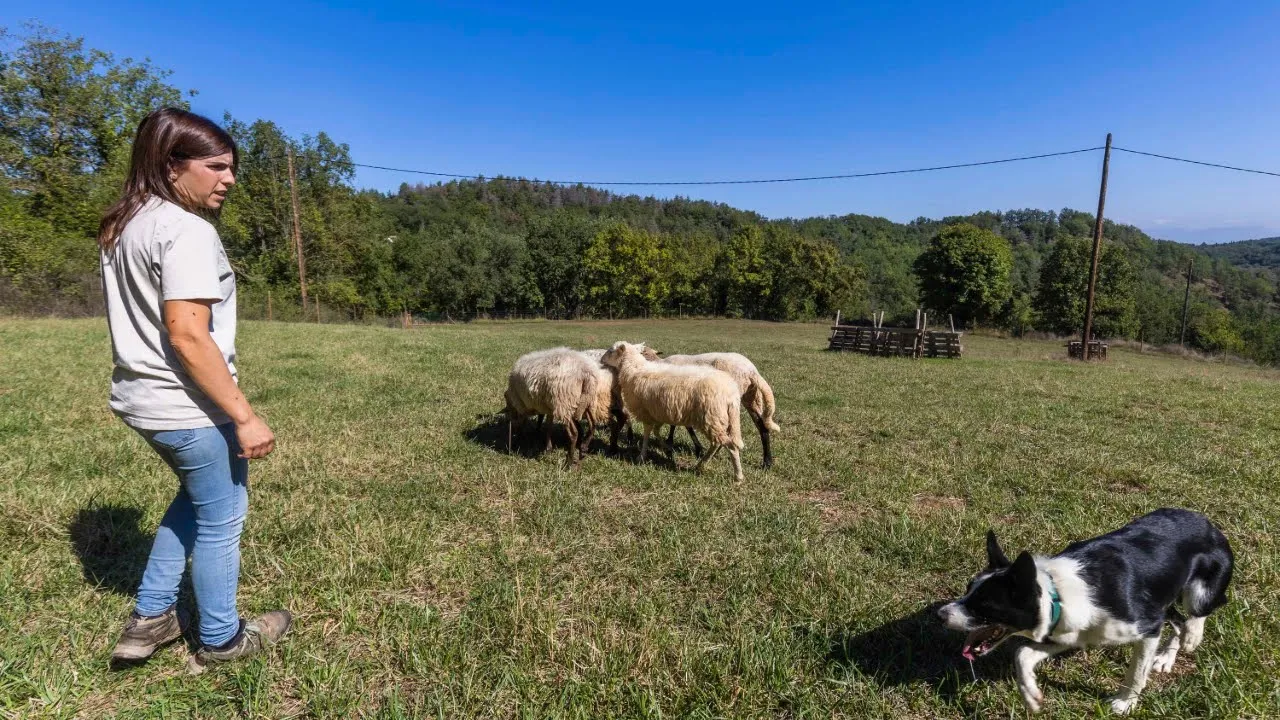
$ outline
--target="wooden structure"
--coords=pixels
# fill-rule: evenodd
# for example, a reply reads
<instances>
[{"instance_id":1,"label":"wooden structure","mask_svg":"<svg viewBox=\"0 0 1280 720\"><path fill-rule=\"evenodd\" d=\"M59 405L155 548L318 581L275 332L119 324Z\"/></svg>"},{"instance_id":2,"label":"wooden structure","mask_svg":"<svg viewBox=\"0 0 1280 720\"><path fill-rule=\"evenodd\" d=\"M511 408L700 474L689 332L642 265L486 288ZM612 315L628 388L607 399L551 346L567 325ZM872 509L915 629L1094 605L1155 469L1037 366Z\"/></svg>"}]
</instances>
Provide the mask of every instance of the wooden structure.
<instances>
[{"instance_id":1,"label":"wooden structure","mask_svg":"<svg viewBox=\"0 0 1280 720\"><path fill-rule=\"evenodd\" d=\"M1108 345L1100 341L1095 340L1089 342L1089 360L1106 360ZM1071 359L1083 359L1082 344L1081 340L1074 340L1067 343L1068 354Z\"/></svg>"},{"instance_id":2,"label":"wooden structure","mask_svg":"<svg viewBox=\"0 0 1280 720\"><path fill-rule=\"evenodd\" d=\"M917 328L881 327L883 313L876 317L871 326L840 324L837 316L837 325L831 326L828 349L835 351L850 351L871 355L921 358L960 358L963 350L960 340L963 334L953 331L931 330L927 328L927 316L917 312Z\"/></svg>"}]
</instances>

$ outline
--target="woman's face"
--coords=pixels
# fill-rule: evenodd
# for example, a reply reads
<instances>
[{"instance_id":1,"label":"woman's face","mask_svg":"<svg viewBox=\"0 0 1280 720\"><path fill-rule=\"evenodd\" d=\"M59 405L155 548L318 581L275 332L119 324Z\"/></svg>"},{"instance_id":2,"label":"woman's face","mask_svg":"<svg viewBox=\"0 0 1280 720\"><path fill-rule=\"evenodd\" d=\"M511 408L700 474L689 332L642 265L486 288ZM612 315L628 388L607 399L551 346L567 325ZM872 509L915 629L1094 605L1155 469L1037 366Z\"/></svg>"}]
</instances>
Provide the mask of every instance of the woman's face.
<instances>
[{"instance_id":1,"label":"woman's face","mask_svg":"<svg viewBox=\"0 0 1280 720\"><path fill-rule=\"evenodd\" d=\"M177 192L195 206L214 210L219 209L225 200L227 191L235 182L232 153L228 152L220 155L186 161L182 166L171 170L170 177Z\"/></svg>"}]
</instances>

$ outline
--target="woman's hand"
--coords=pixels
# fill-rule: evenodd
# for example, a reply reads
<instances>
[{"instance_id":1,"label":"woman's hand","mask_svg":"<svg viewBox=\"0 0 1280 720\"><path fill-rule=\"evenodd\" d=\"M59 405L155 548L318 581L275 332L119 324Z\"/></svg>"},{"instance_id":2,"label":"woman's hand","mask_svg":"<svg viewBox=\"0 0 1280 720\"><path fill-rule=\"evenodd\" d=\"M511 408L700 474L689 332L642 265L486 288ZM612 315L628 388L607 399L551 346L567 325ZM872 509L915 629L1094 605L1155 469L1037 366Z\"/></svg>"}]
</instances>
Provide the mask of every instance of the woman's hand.
<instances>
[{"instance_id":1,"label":"woman's hand","mask_svg":"<svg viewBox=\"0 0 1280 720\"><path fill-rule=\"evenodd\" d=\"M241 449L238 457L246 459L257 459L265 457L274 450L275 441L273 432L264 421L255 414L243 423L236 423L235 427L237 439Z\"/></svg>"}]
</instances>

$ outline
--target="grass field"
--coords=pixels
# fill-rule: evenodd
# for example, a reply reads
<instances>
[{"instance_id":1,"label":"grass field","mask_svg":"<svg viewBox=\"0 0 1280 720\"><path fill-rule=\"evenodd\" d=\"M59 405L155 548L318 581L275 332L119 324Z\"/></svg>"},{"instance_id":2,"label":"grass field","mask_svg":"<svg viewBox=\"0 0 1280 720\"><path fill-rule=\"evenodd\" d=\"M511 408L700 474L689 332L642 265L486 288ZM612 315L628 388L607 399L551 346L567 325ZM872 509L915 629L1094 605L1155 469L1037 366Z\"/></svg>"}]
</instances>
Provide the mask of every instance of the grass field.
<instances>
[{"instance_id":1,"label":"grass field","mask_svg":"<svg viewBox=\"0 0 1280 720\"><path fill-rule=\"evenodd\" d=\"M959 592L983 559L982 535L995 526L1007 547L1050 552L1164 505L1204 510L1226 530L1239 558L1231 603L1209 620L1205 644L1167 676L1153 676L1138 717L1280 717L1280 373L1115 350L1109 363L1088 367L1066 362L1060 344L969 338L961 361L909 361L824 353L825 327L724 321L480 324L415 330L246 323L239 343L243 386L279 436L276 454L251 469L251 510L243 546L242 613L287 606L296 614L295 632L266 657L193 677L185 674L186 644L167 649L141 669L107 671L110 647L129 610L155 525L174 491L174 478L153 453L106 409L110 356L104 321L0 321L0 715L162 717L756 717L943 718L1024 716L1005 649L977 663L977 682L959 654L962 638L937 626L926 608ZM777 466L764 474L755 430L745 422L747 481L735 486L723 453L695 477L686 440L674 470L663 456L649 466L595 451L575 473L562 470L563 450L538 457L535 440L508 456L495 420L509 364L524 351L560 344L597 348L619 338L647 340L666 353L737 349L752 357L778 393ZM1098 717L1122 678L1127 651L1108 649L1063 656L1041 667L1049 718Z\"/></svg>"}]
</instances>

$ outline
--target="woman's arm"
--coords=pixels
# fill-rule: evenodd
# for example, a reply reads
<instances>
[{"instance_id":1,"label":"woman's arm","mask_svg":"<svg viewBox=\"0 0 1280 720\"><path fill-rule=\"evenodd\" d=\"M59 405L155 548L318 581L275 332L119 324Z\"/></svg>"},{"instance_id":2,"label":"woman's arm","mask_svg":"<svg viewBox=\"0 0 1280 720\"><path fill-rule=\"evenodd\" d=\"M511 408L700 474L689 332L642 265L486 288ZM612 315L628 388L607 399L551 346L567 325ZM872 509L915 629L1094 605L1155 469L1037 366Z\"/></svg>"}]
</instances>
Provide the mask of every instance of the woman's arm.
<instances>
[{"instance_id":1,"label":"woman's arm","mask_svg":"<svg viewBox=\"0 0 1280 720\"><path fill-rule=\"evenodd\" d=\"M266 457L274 448L274 435L265 422L256 416L228 369L224 357L208 332L212 301L196 300L167 300L163 305L164 320L171 344L188 374L205 394L233 420L241 449L240 457L251 459Z\"/></svg>"}]
</instances>

